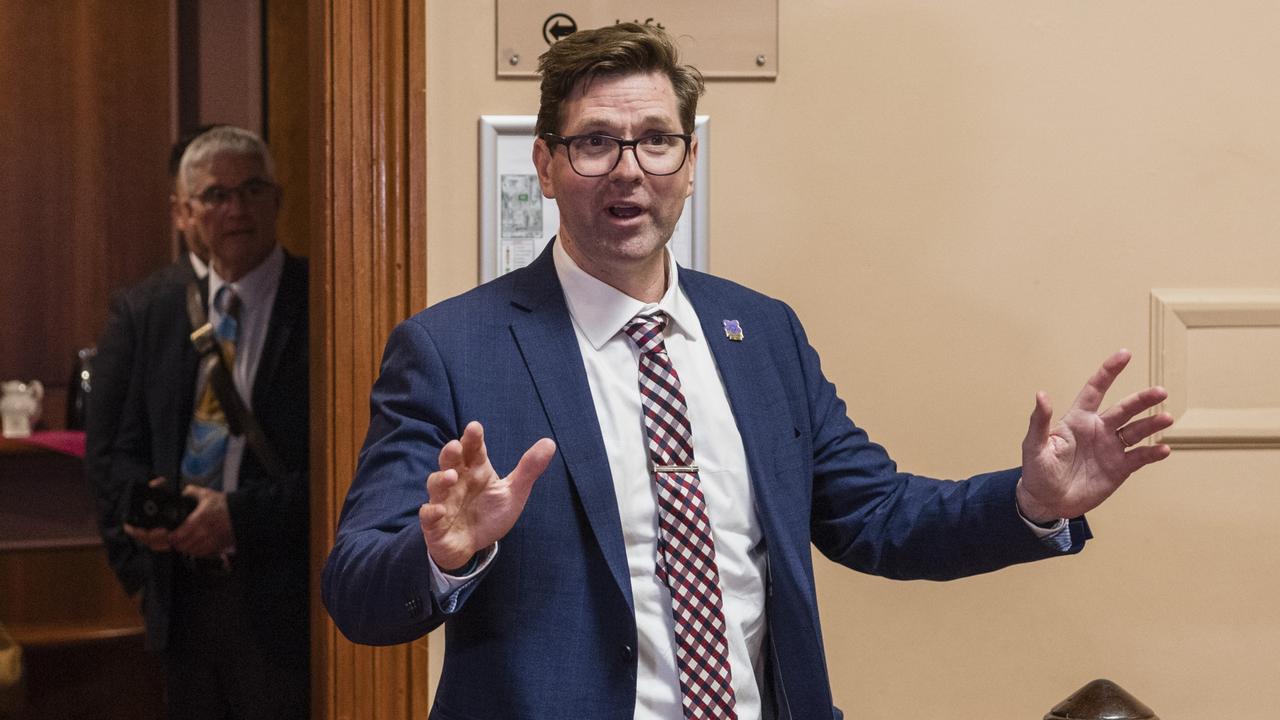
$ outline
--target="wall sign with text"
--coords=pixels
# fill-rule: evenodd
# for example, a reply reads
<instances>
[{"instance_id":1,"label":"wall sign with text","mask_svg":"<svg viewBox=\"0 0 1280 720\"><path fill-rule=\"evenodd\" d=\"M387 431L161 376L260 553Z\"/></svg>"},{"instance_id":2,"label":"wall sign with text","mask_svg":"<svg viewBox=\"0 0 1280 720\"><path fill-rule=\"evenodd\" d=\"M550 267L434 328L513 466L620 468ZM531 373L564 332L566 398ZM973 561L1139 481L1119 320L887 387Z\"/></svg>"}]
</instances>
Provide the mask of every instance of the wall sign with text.
<instances>
[{"instance_id":1,"label":"wall sign with text","mask_svg":"<svg viewBox=\"0 0 1280 720\"><path fill-rule=\"evenodd\" d=\"M778 71L778 0L701 0L697 2L596 0L550 2L543 0L497 0L497 43L496 74L502 77L535 77L538 58L549 46L575 31L627 21L660 25L676 38L683 61L696 67L708 78L775 78Z\"/></svg>"}]
</instances>

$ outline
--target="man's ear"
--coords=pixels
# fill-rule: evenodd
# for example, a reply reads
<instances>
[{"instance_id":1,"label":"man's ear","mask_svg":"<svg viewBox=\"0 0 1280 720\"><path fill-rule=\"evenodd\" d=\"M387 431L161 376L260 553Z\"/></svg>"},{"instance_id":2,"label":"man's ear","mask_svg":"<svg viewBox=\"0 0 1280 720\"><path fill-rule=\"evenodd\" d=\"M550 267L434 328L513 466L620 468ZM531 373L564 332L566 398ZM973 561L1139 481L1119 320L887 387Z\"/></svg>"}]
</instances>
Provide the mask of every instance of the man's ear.
<instances>
[{"instance_id":1,"label":"man's ear","mask_svg":"<svg viewBox=\"0 0 1280 720\"><path fill-rule=\"evenodd\" d=\"M698 149L698 140L696 134L690 140L688 164L688 185L686 191L685 198L689 197L693 194L696 175L696 165Z\"/></svg>"},{"instance_id":2,"label":"man's ear","mask_svg":"<svg viewBox=\"0 0 1280 720\"><path fill-rule=\"evenodd\" d=\"M169 207L171 219L174 228L180 231L186 230L187 216L184 206L184 202L178 197L176 193L169 194Z\"/></svg>"},{"instance_id":3,"label":"man's ear","mask_svg":"<svg viewBox=\"0 0 1280 720\"><path fill-rule=\"evenodd\" d=\"M171 211L174 222L181 229L185 231L193 221L194 215L194 210L192 206L192 200L188 197L178 197L171 194Z\"/></svg>"},{"instance_id":4,"label":"man's ear","mask_svg":"<svg viewBox=\"0 0 1280 720\"><path fill-rule=\"evenodd\" d=\"M534 143L532 153L532 159L536 169L542 193L545 197L553 199L556 197L554 182L552 176L550 166L553 160L553 151L543 138L537 138Z\"/></svg>"}]
</instances>

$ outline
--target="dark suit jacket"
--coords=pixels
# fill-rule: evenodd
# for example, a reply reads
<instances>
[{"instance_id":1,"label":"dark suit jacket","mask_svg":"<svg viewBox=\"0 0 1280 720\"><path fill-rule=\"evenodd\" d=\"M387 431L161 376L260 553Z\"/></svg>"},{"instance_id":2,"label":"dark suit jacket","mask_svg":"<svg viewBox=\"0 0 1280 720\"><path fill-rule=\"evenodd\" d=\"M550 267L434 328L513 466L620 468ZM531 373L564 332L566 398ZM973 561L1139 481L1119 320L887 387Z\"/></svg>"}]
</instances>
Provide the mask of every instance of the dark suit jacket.
<instances>
[{"instance_id":1,"label":"dark suit jacket","mask_svg":"<svg viewBox=\"0 0 1280 720\"><path fill-rule=\"evenodd\" d=\"M184 285L197 278L185 252L180 260L150 275L139 284L116 291L112 297L104 330L98 341L91 368L91 388L86 407L86 474L95 502L98 520L109 562L126 591L131 594L140 590L146 581L148 561L144 550L123 533L121 520L124 515L128 488L113 480L111 470L112 453L126 398L133 391L131 387L140 326L144 324L158 289L175 284Z\"/></svg>"},{"instance_id":2,"label":"dark suit jacket","mask_svg":"<svg viewBox=\"0 0 1280 720\"><path fill-rule=\"evenodd\" d=\"M324 602L340 629L355 642L378 644L409 642L447 620L446 655L432 717L438 720L493 718L631 718L637 671L634 611L620 520L604 445L570 317L548 250L530 266L417 314L393 331L373 393L371 425L322 580ZM1030 533L1014 509L1015 469L949 483L900 473L886 453L850 421L793 312L784 304L722 279L681 269L680 281L702 322L744 443L768 557L766 702L780 716L805 720L835 716L826 668L809 544L833 560L858 570L894 578L952 579L1057 554ZM465 590L455 608L433 602L417 509L426 499L424 478L436 468L438 449L474 419L483 422L489 455L499 474L510 472L525 449L542 436L555 438L559 450L483 578ZM746 339L733 343L722 332L723 319L740 320ZM1081 520L1072 529L1078 551L1087 533Z\"/></svg>"},{"instance_id":3,"label":"dark suit jacket","mask_svg":"<svg viewBox=\"0 0 1280 720\"><path fill-rule=\"evenodd\" d=\"M288 472L281 478L270 478L247 447L240 471L238 488L227 497L236 542L232 573L238 573L246 607L253 609L253 628L264 647L292 657L305 657L308 651L308 434L308 285L306 260L286 256L252 393L252 409ZM198 358L189 339L191 328L186 309L186 287L192 276L176 267L161 271L142 287L123 296L103 341L118 333L132 338L127 387L122 395L117 388L91 399L88 446L94 448L89 471L99 488L105 537L118 539L129 490L157 475L177 479L193 408ZM142 584L149 647L160 650L168 644L175 555L123 547L117 539L110 559L128 589ZM98 432L108 429L112 405L118 402L118 427L110 438ZM118 385L124 372L109 367L97 370ZM109 459L97 448L109 446Z\"/></svg>"}]
</instances>

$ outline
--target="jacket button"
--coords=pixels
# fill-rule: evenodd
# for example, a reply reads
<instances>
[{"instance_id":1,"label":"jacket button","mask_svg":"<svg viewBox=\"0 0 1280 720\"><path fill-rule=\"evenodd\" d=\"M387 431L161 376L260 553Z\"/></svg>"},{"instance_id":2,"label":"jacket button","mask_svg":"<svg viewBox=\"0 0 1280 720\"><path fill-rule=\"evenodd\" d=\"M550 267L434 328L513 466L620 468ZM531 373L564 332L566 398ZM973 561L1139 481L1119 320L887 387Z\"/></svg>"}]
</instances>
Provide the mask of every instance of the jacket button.
<instances>
[{"instance_id":1,"label":"jacket button","mask_svg":"<svg viewBox=\"0 0 1280 720\"><path fill-rule=\"evenodd\" d=\"M633 658L634 654L634 649L632 645L627 644L622 647L622 654L625 659L629 660Z\"/></svg>"}]
</instances>

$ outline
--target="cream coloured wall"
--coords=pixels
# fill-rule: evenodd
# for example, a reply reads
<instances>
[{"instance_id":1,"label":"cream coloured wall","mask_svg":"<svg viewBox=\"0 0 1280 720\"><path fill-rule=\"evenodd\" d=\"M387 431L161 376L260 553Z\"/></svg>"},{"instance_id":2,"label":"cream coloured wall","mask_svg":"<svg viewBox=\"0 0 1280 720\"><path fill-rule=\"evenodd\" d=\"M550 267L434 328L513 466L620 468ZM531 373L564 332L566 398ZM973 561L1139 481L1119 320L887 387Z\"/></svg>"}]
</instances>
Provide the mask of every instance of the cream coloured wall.
<instances>
[{"instance_id":1,"label":"cream coloured wall","mask_svg":"<svg viewBox=\"0 0 1280 720\"><path fill-rule=\"evenodd\" d=\"M1268 2L906 2L780 2L780 74L775 82L712 82L699 110L711 116L711 270L786 300L795 307L855 418L910 471L956 477L1015 464L1035 390L1046 389L1062 409L1097 363L1117 346L1135 350L1135 361L1112 395L1133 391L1149 381L1148 294L1153 287L1279 287L1280 278L1280 42L1280 5ZM1142 474L1090 517L1097 538L1082 555L947 584L889 583L817 561L825 637L837 703L853 718L1036 718L1089 679L1109 676L1165 717L1261 717L1280 702L1274 671L1280 661L1279 546L1280 450L1185 450ZM428 292L432 302L466 290L477 280L477 117L482 114L532 114L537 106L536 82L494 79L494 3L441 0L428 3Z\"/></svg>"}]
</instances>

